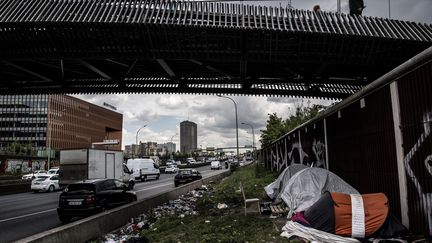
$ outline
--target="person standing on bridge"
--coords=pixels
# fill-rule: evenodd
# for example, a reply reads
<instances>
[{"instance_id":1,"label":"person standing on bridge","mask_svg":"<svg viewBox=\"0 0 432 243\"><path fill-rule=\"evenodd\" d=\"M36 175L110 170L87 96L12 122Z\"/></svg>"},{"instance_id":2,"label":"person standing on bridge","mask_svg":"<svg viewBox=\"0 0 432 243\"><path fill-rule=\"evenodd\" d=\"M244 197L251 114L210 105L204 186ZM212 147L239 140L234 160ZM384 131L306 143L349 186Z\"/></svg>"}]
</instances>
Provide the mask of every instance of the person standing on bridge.
<instances>
[{"instance_id":1,"label":"person standing on bridge","mask_svg":"<svg viewBox=\"0 0 432 243\"><path fill-rule=\"evenodd\" d=\"M320 6L321 5L316 5L313 7L313 11L316 13L320 11L321 11Z\"/></svg>"},{"instance_id":2,"label":"person standing on bridge","mask_svg":"<svg viewBox=\"0 0 432 243\"><path fill-rule=\"evenodd\" d=\"M362 15L362 12L365 7L363 0L349 0L349 4L350 12L351 15Z\"/></svg>"}]
</instances>

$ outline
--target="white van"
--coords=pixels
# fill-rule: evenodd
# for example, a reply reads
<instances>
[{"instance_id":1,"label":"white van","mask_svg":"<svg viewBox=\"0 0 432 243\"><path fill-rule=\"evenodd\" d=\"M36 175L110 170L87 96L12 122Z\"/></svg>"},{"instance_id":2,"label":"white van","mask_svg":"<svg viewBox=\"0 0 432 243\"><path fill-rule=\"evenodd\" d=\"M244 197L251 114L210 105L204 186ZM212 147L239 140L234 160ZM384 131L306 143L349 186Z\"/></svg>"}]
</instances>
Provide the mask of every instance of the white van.
<instances>
[{"instance_id":1,"label":"white van","mask_svg":"<svg viewBox=\"0 0 432 243\"><path fill-rule=\"evenodd\" d=\"M212 161L211 163L211 167L212 171L214 169L222 169L222 163L221 165L220 161Z\"/></svg>"},{"instance_id":2,"label":"white van","mask_svg":"<svg viewBox=\"0 0 432 243\"><path fill-rule=\"evenodd\" d=\"M145 181L151 177L156 179L156 180L160 178L160 173L159 166L153 161L155 160L149 159L138 158L136 159L128 159L127 162L127 166L132 172L133 177L137 180Z\"/></svg>"}]
</instances>

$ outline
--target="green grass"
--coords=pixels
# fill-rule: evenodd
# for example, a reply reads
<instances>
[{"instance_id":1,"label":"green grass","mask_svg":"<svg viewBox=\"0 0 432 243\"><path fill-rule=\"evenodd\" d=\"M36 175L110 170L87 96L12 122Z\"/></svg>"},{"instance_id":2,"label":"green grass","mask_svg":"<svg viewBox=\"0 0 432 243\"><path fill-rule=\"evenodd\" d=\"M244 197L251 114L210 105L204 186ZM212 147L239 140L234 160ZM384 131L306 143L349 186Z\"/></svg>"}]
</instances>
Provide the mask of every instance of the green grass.
<instances>
[{"instance_id":1,"label":"green grass","mask_svg":"<svg viewBox=\"0 0 432 243\"><path fill-rule=\"evenodd\" d=\"M274 226L272 220L267 217L262 217L251 215L246 216L241 215L208 216L202 215L197 216L188 216L184 218L179 218L171 217L158 220L153 229L150 229L142 232L141 235L146 237L151 242L289 242L286 238L282 238Z\"/></svg>"},{"instance_id":2,"label":"green grass","mask_svg":"<svg viewBox=\"0 0 432 243\"><path fill-rule=\"evenodd\" d=\"M195 216L185 216L184 218L174 217L163 218L158 220L151 229L141 232L141 236L148 238L152 242L289 242L288 239L280 237L280 233L272 220L267 216L261 216L252 214L244 215L243 202L242 194L238 191L240 182L242 182L246 193L247 198L256 197L262 199L265 194L263 188L274 180L277 175L256 165L238 168L232 175L226 178L216 185L213 185L215 190L212 194L205 196L197 201L197 209L201 215ZM226 203L230 208L221 210L216 208L218 203Z\"/></svg>"}]
</instances>

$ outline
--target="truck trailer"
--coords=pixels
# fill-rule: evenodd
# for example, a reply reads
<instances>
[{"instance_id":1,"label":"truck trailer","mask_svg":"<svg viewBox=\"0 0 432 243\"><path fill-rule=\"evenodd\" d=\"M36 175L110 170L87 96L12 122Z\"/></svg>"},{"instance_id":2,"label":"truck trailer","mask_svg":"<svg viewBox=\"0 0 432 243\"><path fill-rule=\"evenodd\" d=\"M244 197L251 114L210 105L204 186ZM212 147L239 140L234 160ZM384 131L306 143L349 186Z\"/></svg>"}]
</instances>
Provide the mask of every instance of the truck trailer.
<instances>
[{"instance_id":1,"label":"truck trailer","mask_svg":"<svg viewBox=\"0 0 432 243\"><path fill-rule=\"evenodd\" d=\"M124 162L123 152L119 151L95 149L85 148L87 149L69 149L60 151L60 170L59 183L61 187L66 186L71 183L88 179L96 179L103 178L118 179L127 185L128 185L131 190L135 184L135 180L131 175L132 173Z\"/></svg>"}]
</instances>

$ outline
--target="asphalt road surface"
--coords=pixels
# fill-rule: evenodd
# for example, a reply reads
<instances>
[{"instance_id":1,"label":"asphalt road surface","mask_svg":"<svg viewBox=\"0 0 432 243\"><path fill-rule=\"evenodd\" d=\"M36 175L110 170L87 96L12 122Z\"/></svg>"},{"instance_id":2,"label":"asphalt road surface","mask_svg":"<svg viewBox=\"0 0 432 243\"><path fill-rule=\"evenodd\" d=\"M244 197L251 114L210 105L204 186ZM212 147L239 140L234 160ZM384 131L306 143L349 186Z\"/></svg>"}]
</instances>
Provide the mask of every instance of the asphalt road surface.
<instances>
[{"instance_id":1,"label":"asphalt road surface","mask_svg":"<svg viewBox=\"0 0 432 243\"><path fill-rule=\"evenodd\" d=\"M61 191L50 193L22 193L0 196L0 242L11 242L63 225L57 216L56 209L58 205L59 196ZM137 182L133 190L137 193L138 200L142 200L163 192L168 191L174 188L174 174L161 174L160 180L150 180L146 182ZM211 171L209 166L197 168L204 178L220 173L226 170Z\"/></svg>"}]
</instances>

